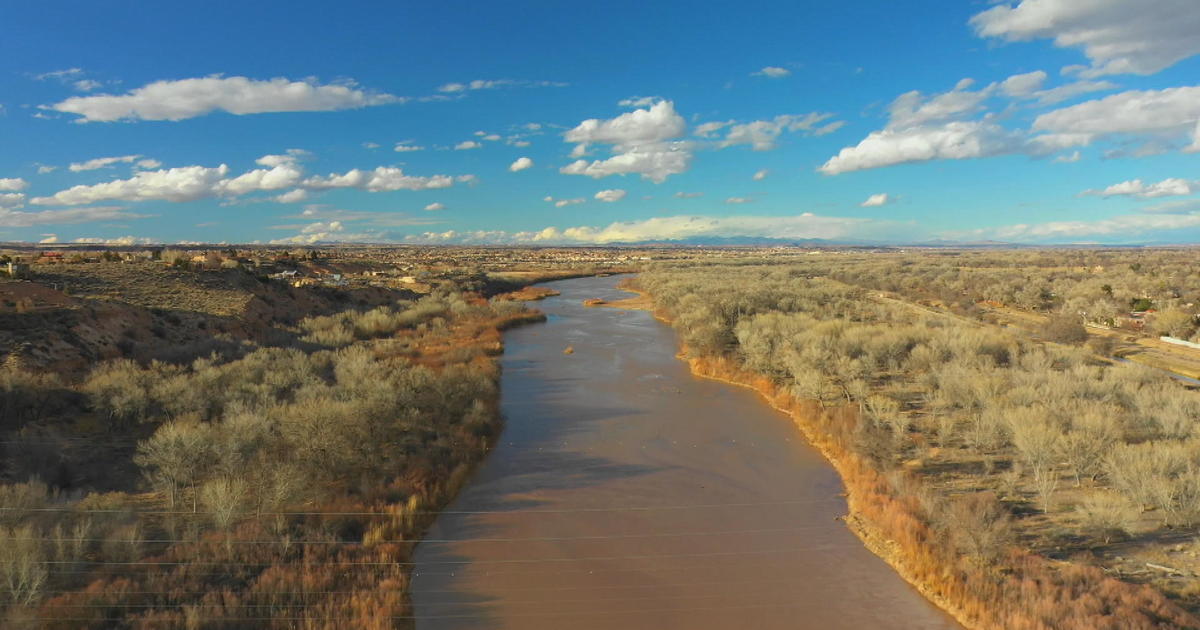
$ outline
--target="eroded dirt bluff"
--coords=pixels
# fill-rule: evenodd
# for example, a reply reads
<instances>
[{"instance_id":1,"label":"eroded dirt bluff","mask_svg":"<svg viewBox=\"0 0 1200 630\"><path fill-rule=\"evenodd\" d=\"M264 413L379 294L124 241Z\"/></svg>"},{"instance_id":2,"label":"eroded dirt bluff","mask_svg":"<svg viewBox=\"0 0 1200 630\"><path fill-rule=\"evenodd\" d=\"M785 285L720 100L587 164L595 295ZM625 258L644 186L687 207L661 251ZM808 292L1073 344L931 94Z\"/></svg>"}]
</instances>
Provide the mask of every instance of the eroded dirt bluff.
<instances>
[{"instance_id":1,"label":"eroded dirt bluff","mask_svg":"<svg viewBox=\"0 0 1200 630\"><path fill-rule=\"evenodd\" d=\"M507 427L492 455L418 546L412 593L419 629L507 628L638 629L813 628L957 628L955 623L916 592L858 540L838 518L846 513L841 483L831 466L807 444L788 417L769 408L752 391L692 376L678 358L675 333L646 312L584 307L584 298L619 299L629 295L614 288L620 278L592 278L552 283L561 294L538 303L549 316L546 324L513 330L505 334L502 391Z\"/></svg>"},{"instance_id":2,"label":"eroded dirt bluff","mask_svg":"<svg viewBox=\"0 0 1200 630\"><path fill-rule=\"evenodd\" d=\"M281 342L288 334L281 327L295 323L302 317L336 312L351 307L369 307L415 296L408 292L376 288L344 290L321 287L295 288L279 282L266 282L243 270L195 271L173 269L157 264L127 265L119 262L37 269L29 281L0 281L0 360L15 351L29 367L53 370L65 374L77 374L102 360L125 357L143 360L158 359L184 361L248 341L263 343Z\"/></svg>"}]
</instances>

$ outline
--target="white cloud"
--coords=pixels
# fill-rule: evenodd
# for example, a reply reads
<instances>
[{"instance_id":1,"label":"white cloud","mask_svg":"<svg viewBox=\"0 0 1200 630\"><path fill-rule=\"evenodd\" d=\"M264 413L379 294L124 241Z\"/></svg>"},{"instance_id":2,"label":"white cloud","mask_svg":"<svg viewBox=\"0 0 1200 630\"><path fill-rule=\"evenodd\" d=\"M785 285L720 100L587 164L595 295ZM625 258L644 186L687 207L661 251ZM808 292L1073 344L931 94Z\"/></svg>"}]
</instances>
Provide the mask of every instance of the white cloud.
<instances>
[{"instance_id":1,"label":"white cloud","mask_svg":"<svg viewBox=\"0 0 1200 630\"><path fill-rule=\"evenodd\" d=\"M599 178L613 175L636 174L660 184L669 176L685 172L690 166L692 155L690 143L670 140L682 136L686 129L686 122L675 110L672 101L660 101L646 109L637 109L608 120L594 119L585 120L564 135L564 141L578 143L572 152L572 157L579 157L585 154L590 144L599 143L612 145L613 156L607 159L590 161L580 159L559 169L561 173Z\"/></svg>"},{"instance_id":2,"label":"white cloud","mask_svg":"<svg viewBox=\"0 0 1200 630\"><path fill-rule=\"evenodd\" d=\"M1027 97L1039 90L1044 83L1047 77L1046 72L1039 70L1023 74L1012 75L1000 83L1000 88L1005 94L1015 97Z\"/></svg>"},{"instance_id":3,"label":"white cloud","mask_svg":"<svg viewBox=\"0 0 1200 630\"><path fill-rule=\"evenodd\" d=\"M121 95L76 96L48 107L53 110L81 115L81 122L107 122L123 120L167 120L176 121L204 115L219 110L238 115L273 112L326 111L357 108L403 102L401 97L359 89L352 83L322 85L311 81L293 81L283 78L256 80L238 76L232 77L211 76L203 78L158 81Z\"/></svg>"},{"instance_id":4,"label":"white cloud","mask_svg":"<svg viewBox=\"0 0 1200 630\"><path fill-rule=\"evenodd\" d=\"M149 170L161 168L162 164L159 160L148 158L139 160L135 164L136 168Z\"/></svg>"},{"instance_id":5,"label":"white cloud","mask_svg":"<svg viewBox=\"0 0 1200 630\"><path fill-rule=\"evenodd\" d=\"M439 92L452 94L478 90L495 89L505 87L566 87L566 83L551 81L531 81L506 79L488 80L477 79L464 83L447 83L438 88Z\"/></svg>"},{"instance_id":6,"label":"white cloud","mask_svg":"<svg viewBox=\"0 0 1200 630\"><path fill-rule=\"evenodd\" d=\"M1121 215L1109 218L1090 221L1060 221L1032 224L1020 224L944 234L948 238L988 238L1008 241L1025 242L1035 241L1056 242L1115 237L1126 242L1132 237L1151 232L1163 232L1200 226L1200 214L1138 214L1134 215Z\"/></svg>"},{"instance_id":7,"label":"white cloud","mask_svg":"<svg viewBox=\"0 0 1200 630\"><path fill-rule=\"evenodd\" d=\"M119 246L146 245L155 244L155 240L145 237L137 237L128 235L120 237L82 237L74 239L70 242L80 244L97 244Z\"/></svg>"},{"instance_id":8,"label":"white cloud","mask_svg":"<svg viewBox=\"0 0 1200 630\"><path fill-rule=\"evenodd\" d=\"M305 151L293 149L284 154L264 156L257 161L260 165L271 167L251 170L230 179L227 165L215 167L194 166L137 172L131 178L92 185L78 185L50 196L34 198L31 202L36 205L80 205L108 200L185 202L214 197L234 197L257 191L272 191L290 188L296 189L272 199L286 203L304 199L303 191L322 190L336 188L355 188L375 192L448 188L455 183L475 183L474 175L451 175L417 176L407 175L398 167L378 167L372 170L353 169L342 174L305 176L299 160L309 154Z\"/></svg>"},{"instance_id":9,"label":"white cloud","mask_svg":"<svg viewBox=\"0 0 1200 630\"><path fill-rule=\"evenodd\" d=\"M1079 150L1075 150L1073 153L1066 155L1061 155L1054 158L1054 161L1058 163L1074 163L1080 161L1081 157L1081 153Z\"/></svg>"},{"instance_id":10,"label":"white cloud","mask_svg":"<svg viewBox=\"0 0 1200 630\"><path fill-rule=\"evenodd\" d=\"M616 202L624 199L627 195L627 191L620 189L608 189L597 192L594 196L595 199L604 202Z\"/></svg>"},{"instance_id":11,"label":"white cloud","mask_svg":"<svg viewBox=\"0 0 1200 630\"><path fill-rule=\"evenodd\" d=\"M1200 119L1200 86L1167 88L1162 90L1131 90L1047 112L1037 117L1032 126L1035 131L1045 132L1049 136L1063 136L1073 139L1077 145L1085 145L1097 138L1117 134L1140 136L1144 141L1152 136L1175 138L1191 136L1194 147L1200 139L1195 133Z\"/></svg>"},{"instance_id":12,"label":"white cloud","mask_svg":"<svg viewBox=\"0 0 1200 630\"><path fill-rule=\"evenodd\" d=\"M71 163L68 168L71 172L77 172L95 170L108 167L118 163L132 163L142 157L141 155L125 155L127 156L97 158L78 163Z\"/></svg>"},{"instance_id":13,"label":"white cloud","mask_svg":"<svg viewBox=\"0 0 1200 630\"><path fill-rule=\"evenodd\" d=\"M45 237L38 241L40 245L41 244L54 244L59 242L57 235L53 234L47 234L49 235L44 235Z\"/></svg>"},{"instance_id":14,"label":"white cloud","mask_svg":"<svg viewBox=\"0 0 1200 630\"><path fill-rule=\"evenodd\" d=\"M618 147L633 147L660 142L681 136L687 127L684 119L675 111L673 102L664 100L656 103L645 109L637 109L609 120L593 119L585 120L566 133L564 137L567 142L583 144L598 143L612 144Z\"/></svg>"},{"instance_id":15,"label":"white cloud","mask_svg":"<svg viewBox=\"0 0 1200 630\"><path fill-rule=\"evenodd\" d=\"M74 67L67 69L48 72L40 74L34 75L33 78L38 81L54 80L62 83L66 83L74 80L83 74L83 69Z\"/></svg>"},{"instance_id":16,"label":"white cloud","mask_svg":"<svg viewBox=\"0 0 1200 630\"><path fill-rule=\"evenodd\" d=\"M509 166L509 170L512 172L518 172L530 168L534 166L534 162L531 158L525 157L520 157Z\"/></svg>"},{"instance_id":17,"label":"white cloud","mask_svg":"<svg viewBox=\"0 0 1200 630\"><path fill-rule=\"evenodd\" d=\"M37 170L37 174L47 174L57 170L58 166L48 165L38 165Z\"/></svg>"},{"instance_id":18,"label":"white cloud","mask_svg":"<svg viewBox=\"0 0 1200 630\"><path fill-rule=\"evenodd\" d=\"M656 96L633 96L619 101L618 105L622 107L631 107L638 108L651 106L655 103L664 100L660 97Z\"/></svg>"},{"instance_id":19,"label":"white cloud","mask_svg":"<svg viewBox=\"0 0 1200 630\"><path fill-rule=\"evenodd\" d=\"M790 75L792 73L784 67L768 66L750 74L753 76L764 76L770 78L782 78Z\"/></svg>"},{"instance_id":20,"label":"white cloud","mask_svg":"<svg viewBox=\"0 0 1200 630\"><path fill-rule=\"evenodd\" d=\"M860 207L873 207L884 206L895 200L886 193L871 194L865 201L860 204Z\"/></svg>"},{"instance_id":21,"label":"white cloud","mask_svg":"<svg viewBox=\"0 0 1200 630\"><path fill-rule=\"evenodd\" d=\"M72 87L79 91L89 92L99 88L103 85L101 82L89 79L82 79L72 83Z\"/></svg>"},{"instance_id":22,"label":"white cloud","mask_svg":"<svg viewBox=\"0 0 1200 630\"><path fill-rule=\"evenodd\" d=\"M1084 74L1088 76L1128 73L1145 75L1152 74L1200 52L1200 15L1193 0L1147 0L1140 2L1121 0L1023 0L1015 6L1006 1L974 16L969 21L980 36L999 38L1008 41L1027 41L1037 39L1052 39L1058 47L1081 47L1092 65Z\"/></svg>"},{"instance_id":23,"label":"white cloud","mask_svg":"<svg viewBox=\"0 0 1200 630\"><path fill-rule=\"evenodd\" d=\"M660 145L646 145L631 149L607 159L594 161L578 160L560 169L562 174L583 175L595 178L600 178L612 175L639 174L645 179L661 184L671 175L686 172L690 166L692 154L683 143L665 143Z\"/></svg>"},{"instance_id":24,"label":"white cloud","mask_svg":"<svg viewBox=\"0 0 1200 630\"><path fill-rule=\"evenodd\" d=\"M919 127L899 130L889 129L872 132L856 146L844 148L819 168L822 173L833 175L858 170L940 159L963 159L993 156L1014 151L1022 148L1024 139L1021 134L1007 130L990 121L954 121L939 126Z\"/></svg>"},{"instance_id":25,"label":"white cloud","mask_svg":"<svg viewBox=\"0 0 1200 630\"><path fill-rule=\"evenodd\" d=\"M726 121L715 121L703 123L697 126L692 130L695 136L707 138L712 136L716 132L730 125L736 124L734 120Z\"/></svg>"},{"instance_id":26,"label":"white cloud","mask_svg":"<svg viewBox=\"0 0 1200 630\"><path fill-rule=\"evenodd\" d=\"M1039 105L1052 105L1088 93L1100 91L1110 91L1121 87L1109 81L1089 81L1083 80L1056 87L1034 92L1029 97L1037 100Z\"/></svg>"},{"instance_id":27,"label":"white cloud","mask_svg":"<svg viewBox=\"0 0 1200 630\"><path fill-rule=\"evenodd\" d=\"M377 143L368 141L362 143L363 148L370 150L378 149L381 145Z\"/></svg>"},{"instance_id":28,"label":"white cloud","mask_svg":"<svg viewBox=\"0 0 1200 630\"><path fill-rule=\"evenodd\" d=\"M755 181L761 181L765 179L770 173L768 169L762 169L756 172L755 172L752 178Z\"/></svg>"},{"instance_id":29,"label":"white cloud","mask_svg":"<svg viewBox=\"0 0 1200 630\"><path fill-rule=\"evenodd\" d=\"M823 135L839 128L842 124L818 126L818 124L832 117L830 113L809 113L802 115L780 115L771 120L762 120L730 126L725 138L717 144L719 148L741 145L750 145L754 151L765 151L775 149L778 137L785 131L792 132L805 132L810 135Z\"/></svg>"},{"instance_id":30,"label":"white cloud","mask_svg":"<svg viewBox=\"0 0 1200 630\"><path fill-rule=\"evenodd\" d=\"M1130 180L1111 185L1102 190L1088 190L1081 194L1106 197L1121 196L1129 196L1143 198L1153 198L1169 196L1180 196L1189 195L1200 190L1197 183L1181 178L1169 178L1159 182L1147 184L1140 179Z\"/></svg>"},{"instance_id":31,"label":"white cloud","mask_svg":"<svg viewBox=\"0 0 1200 630\"><path fill-rule=\"evenodd\" d=\"M311 159L312 155L308 150L294 149L287 149L284 154L271 154L262 156L254 161L259 165L269 167L275 167L287 165L293 165L302 160Z\"/></svg>"},{"instance_id":32,"label":"white cloud","mask_svg":"<svg viewBox=\"0 0 1200 630\"><path fill-rule=\"evenodd\" d=\"M190 201L213 196L220 183L228 173L228 167L223 164L217 167L192 166L162 170L137 172L132 178L91 185L78 185L50 196L33 198L31 202L36 205L79 205L108 200L143 201L172 201L177 202Z\"/></svg>"},{"instance_id":33,"label":"white cloud","mask_svg":"<svg viewBox=\"0 0 1200 630\"><path fill-rule=\"evenodd\" d=\"M408 142L400 142L395 145L394 151L399 152L408 152L421 151L425 149L425 147L417 145L412 144Z\"/></svg>"},{"instance_id":34,"label":"white cloud","mask_svg":"<svg viewBox=\"0 0 1200 630\"><path fill-rule=\"evenodd\" d=\"M575 198L571 199L562 199L554 201L555 207L561 208L566 206L582 204L586 202L586 199L582 198Z\"/></svg>"},{"instance_id":35,"label":"white cloud","mask_svg":"<svg viewBox=\"0 0 1200 630\"><path fill-rule=\"evenodd\" d=\"M685 192L682 191L674 193L674 197L683 199L698 198L703 196L705 194L702 192Z\"/></svg>"},{"instance_id":36,"label":"white cloud","mask_svg":"<svg viewBox=\"0 0 1200 630\"><path fill-rule=\"evenodd\" d=\"M29 184L27 181L21 178L0 178L0 191L9 191L18 192L27 188Z\"/></svg>"},{"instance_id":37,"label":"white cloud","mask_svg":"<svg viewBox=\"0 0 1200 630\"><path fill-rule=\"evenodd\" d=\"M331 174L327 176L314 176L304 180L303 187L315 190L335 188L355 188L375 192L402 190L415 190L438 189L451 187L455 182L466 183L473 181L475 177L467 175L452 177L447 175L419 176L405 175L402 169L395 167L381 167L371 170L352 169L343 174Z\"/></svg>"},{"instance_id":38,"label":"white cloud","mask_svg":"<svg viewBox=\"0 0 1200 630\"><path fill-rule=\"evenodd\" d=\"M919 91L910 91L899 96L889 106L890 118L887 129L907 129L924 126L941 124L962 119L981 110L984 102L995 93L995 86L991 85L976 91L967 90L974 82L970 79L963 79L950 91L927 97Z\"/></svg>"},{"instance_id":39,"label":"white cloud","mask_svg":"<svg viewBox=\"0 0 1200 630\"><path fill-rule=\"evenodd\" d=\"M483 145L480 143L475 141L467 140L459 143L454 146L454 150L468 150L481 148Z\"/></svg>"},{"instance_id":40,"label":"white cloud","mask_svg":"<svg viewBox=\"0 0 1200 630\"><path fill-rule=\"evenodd\" d=\"M742 204L751 203L755 200L753 198L745 197L730 197L725 200L725 204Z\"/></svg>"},{"instance_id":41,"label":"white cloud","mask_svg":"<svg viewBox=\"0 0 1200 630\"><path fill-rule=\"evenodd\" d=\"M72 224L111 220L123 220L144 218L150 215L133 213L123 206L94 206L96 207L45 210L29 212L12 210L0 208L0 227L28 227L41 225Z\"/></svg>"},{"instance_id":42,"label":"white cloud","mask_svg":"<svg viewBox=\"0 0 1200 630\"><path fill-rule=\"evenodd\" d=\"M0 209L13 209L23 207L26 199L26 195L22 193L0 193Z\"/></svg>"},{"instance_id":43,"label":"white cloud","mask_svg":"<svg viewBox=\"0 0 1200 630\"><path fill-rule=\"evenodd\" d=\"M446 208L445 204L439 202L435 202L429 204L424 207L424 210L429 211L440 211Z\"/></svg>"},{"instance_id":44,"label":"white cloud","mask_svg":"<svg viewBox=\"0 0 1200 630\"><path fill-rule=\"evenodd\" d=\"M302 189L295 189L288 192L275 196L273 200L280 203L295 203L304 201L309 198L309 191Z\"/></svg>"}]
</instances>

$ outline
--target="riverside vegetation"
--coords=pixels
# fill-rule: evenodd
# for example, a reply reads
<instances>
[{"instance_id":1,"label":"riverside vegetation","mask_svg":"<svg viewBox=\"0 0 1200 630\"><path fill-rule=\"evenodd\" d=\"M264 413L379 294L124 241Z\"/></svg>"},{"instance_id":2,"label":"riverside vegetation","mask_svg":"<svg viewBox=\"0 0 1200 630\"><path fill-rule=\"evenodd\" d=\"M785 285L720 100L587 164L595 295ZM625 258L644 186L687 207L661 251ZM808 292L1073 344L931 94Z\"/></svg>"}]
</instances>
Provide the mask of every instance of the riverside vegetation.
<instances>
[{"instance_id":1,"label":"riverside vegetation","mask_svg":"<svg viewBox=\"0 0 1200 630\"><path fill-rule=\"evenodd\" d=\"M33 369L14 352L0 368L0 418L7 483L0 484L0 624L7 628L396 628L413 624L406 594L412 544L487 451L499 429L497 355L501 350L500 329L543 317L516 301L488 299L446 284L425 297L352 308L280 326L274 346L244 342L193 360L159 361L109 360L79 375Z\"/></svg>"},{"instance_id":2,"label":"riverside vegetation","mask_svg":"<svg viewBox=\"0 0 1200 630\"><path fill-rule=\"evenodd\" d=\"M1061 340L1078 344L1084 318L1095 318L1092 304L1144 299L1187 314L1200 288L1200 279L1173 265L1190 253L1058 252L1036 254L1044 264L1030 264L1030 255L1002 252L969 255L972 267L962 269L963 259L894 255L826 255L794 263L689 264L653 267L633 283L676 328L695 372L752 385L792 415L841 471L849 494L851 524L870 545L927 594L972 628L1059 629L1194 628L1200 608L1200 539L1200 395L1161 372L1136 365L1113 364L1093 348L1048 342L982 322L978 299L1050 312L1063 321ZM924 300L935 294L956 311L924 308L877 292L882 288ZM1112 306L1113 319L1127 310Z\"/></svg>"}]
</instances>

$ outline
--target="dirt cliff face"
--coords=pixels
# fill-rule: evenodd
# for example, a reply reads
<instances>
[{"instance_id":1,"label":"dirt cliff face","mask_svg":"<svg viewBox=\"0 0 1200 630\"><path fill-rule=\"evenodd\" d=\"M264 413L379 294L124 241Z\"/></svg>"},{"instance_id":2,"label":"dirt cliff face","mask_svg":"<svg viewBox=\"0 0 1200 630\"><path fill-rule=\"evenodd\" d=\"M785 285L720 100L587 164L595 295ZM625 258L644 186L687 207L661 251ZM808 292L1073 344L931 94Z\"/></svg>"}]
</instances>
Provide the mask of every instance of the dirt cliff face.
<instances>
[{"instance_id":1,"label":"dirt cliff face","mask_svg":"<svg viewBox=\"0 0 1200 630\"><path fill-rule=\"evenodd\" d=\"M118 263L58 267L45 271L35 270L30 280L0 283L0 361L15 352L26 366L77 376L101 361L117 358L181 362L216 352L228 352L247 342L269 345L291 338L288 328L306 316L326 314L354 307L367 308L415 296L407 292L374 287L347 289L316 286L297 288L275 281L264 281L243 270L199 271L165 269L158 265L124 265Z\"/></svg>"}]
</instances>

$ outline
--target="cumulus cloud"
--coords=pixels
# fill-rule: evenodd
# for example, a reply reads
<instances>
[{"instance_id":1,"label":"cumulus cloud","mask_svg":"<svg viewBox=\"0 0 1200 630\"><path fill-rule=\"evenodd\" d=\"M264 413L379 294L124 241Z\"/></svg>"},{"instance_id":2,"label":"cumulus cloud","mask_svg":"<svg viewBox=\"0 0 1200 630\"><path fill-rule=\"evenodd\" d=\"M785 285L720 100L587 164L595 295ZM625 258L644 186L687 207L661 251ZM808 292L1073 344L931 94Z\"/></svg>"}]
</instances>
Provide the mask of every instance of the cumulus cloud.
<instances>
[{"instance_id":1,"label":"cumulus cloud","mask_svg":"<svg viewBox=\"0 0 1200 630\"><path fill-rule=\"evenodd\" d=\"M1047 75L1044 71L1039 70L1033 72L1015 75L1009 77L1000 83L1000 88L1005 94L1015 97L1027 97L1038 91L1045 82Z\"/></svg>"},{"instance_id":2,"label":"cumulus cloud","mask_svg":"<svg viewBox=\"0 0 1200 630\"><path fill-rule=\"evenodd\" d=\"M473 176L462 176L452 177L448 175L420 176L405 175L402 169L395 167L381 167L371 170L352 169L343 174L331 174L327 176L314 176L304 180L303 187L316 190L335 188L355 188L375 192L402 190L419 190L449 188L456 182L466 183L474 180Z\"/></svg>"},{"instance_id":3,"label":"cumulus cloud","mask_svg":"<svg viewBox=\"0 0 1200 630\"><path fill-rule=\"evenodd\" d=\"M586 202L586 199L582 198L573 198L571 199L563 199L555 200L554 203L555 207L561 208L566 206L582 204Z\"/></svg>"},{"instance_id":4,"label":"cumulus cloud","mask_svg":"<svg viewBox=\"0 0 1200 630\"><path fill-rule=\"evenodd\" d=\"M455 183L472 183L476 181L473 175L449 175L413 176L396 167L378 167L372 170L353 169L341 174L306 176L299 161L309 155L304 150L293 149L284 154L263 156L256 161L262 168L254 169L233 177L229 176L229 167L225 164L215 167L193 166L156 170L138 171L131 178L90 185L78 185L46 197L36 197L30 201L36 205L81 205L109 200L185 202L214 197L236 197L254 192L294 189L271 199L286 203L307 199L307 191L341 188L354 188L375 192L448 188Z\"/></svg>"},{"instance_id":5,"label":"cumulus cloud","mask_svg":"<svg viewBox=\"0 0 1200 630\"><path fill-rule=\"evenodd\" d=\"M856 146L844 148L819 168L822 173L833 175L852 171L939 159L962 159L986 157L1011 152L1023 146L1023 134L1010 131L990 121L955 121L936 126L926 126L904 129L888 129L872 132Z\"/></svg>"},{"instance_id":6,"label":"cumulus cloud","mask_svg":"<svg viewBox=\"0 0 1200 630\"><path fill-rule=\"evenodd\" d=\"M1035 141L1048 139L1062 144L1073 143L1077 146L1085 145L1098 138L1118 134L1132 135L1147 140L1155 136L1170 138L1191 137L1192 144L1189 148L1200 146L1200 136L1197 132L1197 126L1200 122L1200 85L1152 90L1131 90L1047 112L1037 117L1032 128L1046 135L1037 137Z\"/></svg>"},{"instance_id":7,"label":"cumulus cloud","mask_svg":"<svg viewBox=\"0 0 1200 630\"><path fill-rule=\"evenodd\" d=\"M608 120L596 119L585 120L566 133L564 137L567 142L583 144L597 143L612 144L619 147L634 146L656 143L681 136L686 128L686 122L675 110L673 102L665 100L655 103L646 109L637 109Z\"/></svg>"},{"instance_id":8,"label":"cumulus cloud","mask_svg":"<svg viewBox=\"0 0 1200 630\"><path fill-rule=\"evenodd\" d=\"M683 199L698 198L703 196L705 194L702 192L685 192L682 191L674 193L674 197Z\"/></svg>"},{"instance_id":9,"label":"cumulus cloud","mask_svg":"<svg viewBox=\"0 0 1200 630\"><path fill-rule=\"evenodd\" d=\"M564 134L564 141L576 144L571 156L578 157L584 155L592 143L612 145L613 156L607 159L589 161L580 159L559 169L561 173L601 178L612 175L636 174L660 184L669 176L685 172L690 166L692 155L690 143L671 140L685 134L686 122L675 110L672 101L660 101L645 109L637 109L607 120L597 119L585 120Z\"/></svg>"},{"instance_id":10,"label":"cumulus cloud","mask_svg":"<svg viewBox=\"0 0 1200 630\"><path fill-rule=\"evenodd\" d=\"M886 193L871 194L865 201L860 204L860 207L875 207L887 205L893 201L893 198Z\"/></svg>"},{"instance_id":11,"label":"cumulus cloud","mask_svg":"<svg viewBox=\"0 0 1200 630\"><path fill-rule=\"evenodd\" d=\"M136 168L151 170L152 169L159 169L163 164L158 160L150 158L146 158L137 161L135 165Z\"/></svg>"},{"instance_id":12,"label":"cumulus cloud","mask_svg":"<svg viewBox=\"0 0 1200 630\"><path fill-rule=\"evenodd\" d=\"M784 132L804 132L808 135L825 135L841 127L845 123L837 122L819 126L818 124L832 117L830 113L809 113L801 115L780 115L771 120L762 120L730 125L725 138L718 143L718 149L739 145L749 145L754 151L766 151L776 148L778 137Z\"/></svg>"},{"instance_id":13,"label":"cumulus cloud","mask_svg":"<svg viewBox=\"0 0 1200 630\"><path fill-rule=\"evenodd\" d=\"M761 181L765 179L770 173L768 169L762 169L755 172L752 178L755 181Z\"/></svg>"},{"instance_id":14,"label":"cumulus cloud","mask_svg":"<svg viewBox=\"0 0 1200 630\"><path fill-rule=\"evenodd\" d=\"M1081 152L1078 150L1076 150L1070 154L1065 155L1061 155L1054 158L1054 161L1058 163L1074 163L1080 161L1081 157Z\"/></svg>"},{"instance_id":15,"label":"cumulus cloud","mask_svg":"<svg viewBox=\"0 0 1200 630\"><path fill-rule=\"evenodd\" d=\"M725 200L725 204L742 204L751 203L755 200L753 198L745 197L730 197Z\"/></svg>"},{"instance_id":16,"label":"cumulus cloud","mask_svg":"<svg viewBox=\"0 0 1200 630\"><path fill-rule=\"evenodd\" d=\"M466 140L468 141L463 141L457 144L453 147L456 150L468 150L481 148L483 145L478 142L470 140Z\"/></svg>"},{"instance_id":17,"label":"cumulus cloud","mask_svg":"<svg viewBox=\"0 0 1200 630\"><path fill-rule=\"evenodd\" d=\"M1200 52L1200 14L1191 0L1148 0L1140 3L1121 0L1023 0L1015 5L1004 2L972 17L970 23L980 36L1012 41L1052 39L1058 47L1080 47L1093 65L1084 74L1092 76L1128 73L1146 75L1155 73Z\"/></svg>"},{"instance_id":18,"label":"cumulus cloud","mask_svg":"<svg viewBox=\"0 0 1200 630\"><path fill-rule=\"evenodd\" d=\"M137 237L129 235L118 237L82 237L74 239L70 242L78 244L95 244L117 246L148 245L156 242L155 240L147 237Z\"/></svg>"},{"instance_id":19,"label":"cumulus cloud","mask_svg":"<svg viewBox=\"0 0 1200 630\"><path fill-rule=\"evenodd\" d=\"M627 195L627 191L622 189L608 189L597 192L594 196L595 199L604 202L616 202L624 199Z\"/></svg>"},{"instance_id":20,"label":"cumulus cloud","mask_svg":"<svg viewBox=\"0 0 1200 630\"><path fill-rule=\"evenodd\" d=\"M1092 189L1084 191L1083 195L1092 195L1104 197L1127 196L1142 198L1153 198L1169 196L1181 196L1193 194L1199 190L1198 183L1180 178L1168 178L1159 182L1147 184L1140 179L1130 180L1111 185L1101 190Z\"/></svg>"},{"instance_id":21,"label":"cumulus cloud","mask_svg":"<svg viewBox=\"0 0 1200 630\"><path fill-rule=\"evenodd\" d=\"M751 73L754 76L764 76L770 78L782 78L790 75L791 73L787 68L772 66L767 66L758 71Z\"/></svg>"},{"instance_id":22,"label":"cumulus cloud","mask_svg":"<svg viewBox=\"0 0 1200 630\"><path fill-rule=\"evenodd\" d=\"M71 172L77 172L95 170L108 167L118 163L132 163L142 157L141 155L127 155L125 156L97 158L77 163L71 163L68 168Z\"/></svg>"},{"instance_id":23,"label":"cumulus cloud","mask_svg":"<svg viewBox=\"0 0 1200 630\"><path fill-rule=\"evenodd\" d=\"M394 147L394 151L399 152L408 152L421 151L425 149L425 147L413 144L407 141L398 143Z\"/></svg>"},{"instance_id":24,"label":"cumulus cloud","mask_svg":"<svg viewBox=\"0 0 1200 630\"><path fill-rule=\"evenodd\" d=\"M124 220L144 218L151 215L134 213L122 206L96 206L83 208L57 209L27 212L0 208L0 227L29 227L41 225L72 224L111 220Z\"/></svg>"},{"instance_id":25,"label":"cumulus cloud","mask_svg":"<svg viewBox=\"0 0 1200 630\"><path fill-rule=\"evenodd\" d=\"M57 170L58 166L48 165L38 165L37 170L37 174L47 174Z\"/></svg>"},{"instance_id":26,"label":"cumulus cloud","mask_svg":"<svg viewBox=\"0 0 1200 630\"><path fill-rule=\"evenodd\" d=\"M295 189L288 192L275 196L273 200L280 203L296 203L306 201L309 197L309 191L302 189Z\"/></svg>"},{"instance_id":27,"label":"cumulus cloud","mask_svg":"<svg viewBox=\"0 0 1200 630\"><path fill-rule=\"evenodd\" d=\"M192 201L214 195L230 170L223 164L217 167L192 166L153 171L138 172L132 178L91 185L77 185L48 197L36 197L30 201L36 205L80 205L109 200L142 201L170 201L177 202Z\"/></svg>"},{"instance_id":28,"label":"cumulus cloud","mask_svg":"<svg viewBox=\"0 0 1200 630\"><path fill-rule=\"evenodd\" d=\"M360 89L352 83L321 84L311 81L292 81L285 78L257 80L239 76L231 77L211 76L203 78L158 81L121 95L103 94L73 97L47 107L52 110L79 115L81 122L108 122L124 120L165 120L176 121L208 114L218 110L238 115L273 112L328 111L357 108L403 102L402 98L387 94Z\"/></svg>"},{"instance_id":29,"label":"cumulus cloud","mask_svg":"<svg viewBox=\"0 0 1200 630\"><path fill-rule=\"evenodd\" d=\"M429 211L440 211L446 208L445 204L439 202L435 202L429 204L424 207L424 210Z\"/></svg>"},{"instance_id":30,"label":"cumulus cloud","mask_svg":"<svg viewBox=\"0 0 1200 630\"><path fill-rule=\"evenodd\" d=\"M59 242L57 235L53 234L46 234L42 239L38 241L40 245L41 244L54 244Z\"/></svg>"},{"instance_id":31,"label":"cumulus cloud","mask_svg":"<svg viewBox=\"0 0 1200 630\"><path fill-rule=\"evenodd\" d=\"M0 178L0 191L7 191L18 192L26 189L29 185L27 181L21 178Z\"/></svg>"},{"instance_id":32,"label":"cumulus cloud","mask_svg":"<svg viewBox=\"0 0 1200 630\"><path fill-rule=\"evenodd\" d=\"M562 174L583 175L599 179L612 175L637 174L650 181L661 183L671 175L686 172L690 167L692 153L687 147L679 143L669 143L661 145L647 145L629 149L608 159L589 162L585 160L578 160L559 169Z\"/></svg>"},{"instance_id":33,"label":"cumulus cloud","mask_svg":"<svg viewBox=\"0 0 1200 630\"><path fill-rule=\"evenodd\" d=\"M534 166L534 162L531 158L525 157L520 157L511 164L508 169L512 172L518 172L530 168Z\"/></svg>"},{"instance_id":34,"label":"cumulus cloud","mask_svg":"<svg viewBox=\"0 0 1200 630\"><path fill-rule=\"evenodd\" d=\"M11 209L23 207L26 197L24 193L0 193L0 209Z\"/></svg>"}]
</instances>

